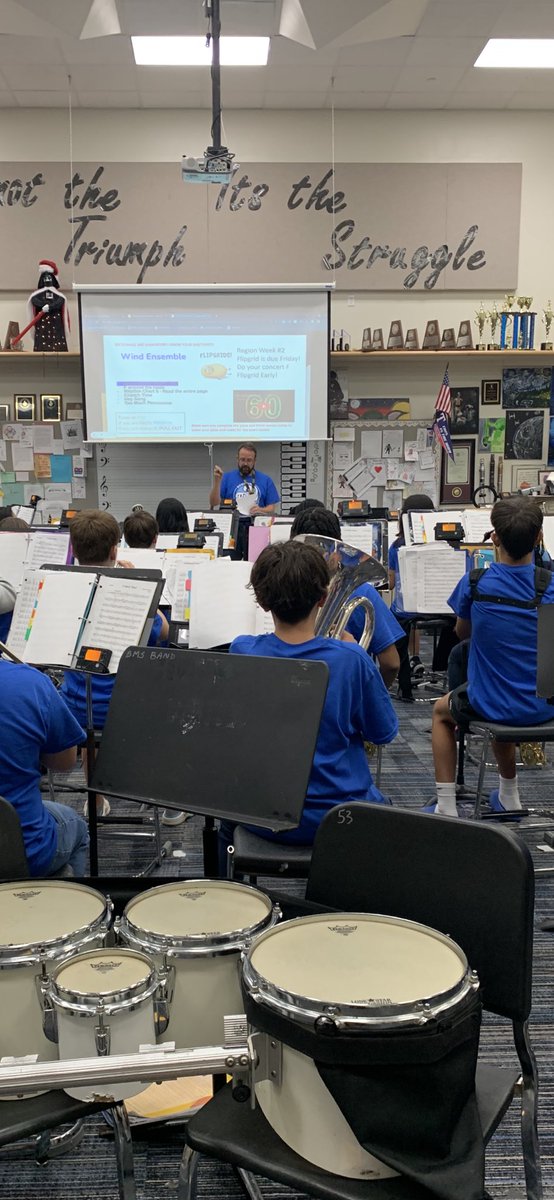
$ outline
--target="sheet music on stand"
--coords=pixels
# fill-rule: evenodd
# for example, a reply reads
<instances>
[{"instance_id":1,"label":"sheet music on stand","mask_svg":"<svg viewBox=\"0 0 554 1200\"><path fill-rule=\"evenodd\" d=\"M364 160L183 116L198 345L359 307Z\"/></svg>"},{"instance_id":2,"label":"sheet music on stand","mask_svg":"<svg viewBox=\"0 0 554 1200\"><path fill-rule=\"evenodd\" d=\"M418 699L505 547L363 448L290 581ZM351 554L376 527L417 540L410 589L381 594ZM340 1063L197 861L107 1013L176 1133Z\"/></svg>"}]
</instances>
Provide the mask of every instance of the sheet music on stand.
<instances>
[{"instance_id":1,"label":"sheet music on stand","mask_svg":"<svg viewBox=\"0 0 554 1200\"><path fill-rule=\"evenodd\" d=\"M403 603L405 612L421 614L453 614L447 602L453 590L466 573L467 560L464 552L450 548L446 543L436 543L428 545L399 548L398 554Z\"/></svg>"},{"instance_id":2,"label":"sheet music on stand","mask_svg":"<svg viewBox=\"0 0 554 1200\"><path fill-rule=\"evenodd\" d=\"M0 532L0 576L19 589L26 569L38 567L45 561L66 564L71 554L69 532L36 530L27 532Z\"/></svg>"},{"instance_id":3,"label":"sheet music on stand","mask_svg":"<svg viewBox=\"0 0 554 1200\"><path fill-rule=\"evenodd\" d=\"M435 541L435 526L442 522L460 523L464 530L464 540L473 543L480 543L491 529L491 508L472 508L456 510L439 510L411 511L403 515L402 522L406 545L415 545L428 544Z\"/></svg>"},{"instance_id":4,"label":"sheet music on stand","mask_svg":"<svg viewBox=\"0 0 554 1200\"><path fill-rule=\"evenodd\" d=\"M122 569L66 567L48 564L46 568L26 572L16 603L7 645L8 650L27 663L76 669L80 651L83 646L91 646L110 652L108 673L116 674L121 656L130 642L146 645L162 588L161 574L157 571L139 573Z\"/></svg>"}]
</instances>

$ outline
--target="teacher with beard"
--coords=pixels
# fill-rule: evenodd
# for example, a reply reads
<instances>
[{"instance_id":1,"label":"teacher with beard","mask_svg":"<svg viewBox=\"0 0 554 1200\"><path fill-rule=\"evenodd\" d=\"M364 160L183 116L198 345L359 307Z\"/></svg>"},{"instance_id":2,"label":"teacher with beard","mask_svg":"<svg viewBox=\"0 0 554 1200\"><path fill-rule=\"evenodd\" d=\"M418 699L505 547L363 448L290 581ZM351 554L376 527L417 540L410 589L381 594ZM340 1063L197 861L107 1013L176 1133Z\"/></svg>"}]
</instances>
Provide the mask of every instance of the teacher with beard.
<instances>
[{"instance_id":1,"label":"teacher with beard","mask_svg":"<svg viewBox=\"0 0 554 1200\"><path fill-rule=\"evenodd\" d=\"M243 517L253 518L257 515L273 513L279 501L279 494L272 479L256 469L256 447L250 443L243 443L238 447L237 467L231 471L224 472L217 464L214 468L214 480L209 497L210 508L217 509L224 500L232 500Z\"/></svg>"}]
</instances>

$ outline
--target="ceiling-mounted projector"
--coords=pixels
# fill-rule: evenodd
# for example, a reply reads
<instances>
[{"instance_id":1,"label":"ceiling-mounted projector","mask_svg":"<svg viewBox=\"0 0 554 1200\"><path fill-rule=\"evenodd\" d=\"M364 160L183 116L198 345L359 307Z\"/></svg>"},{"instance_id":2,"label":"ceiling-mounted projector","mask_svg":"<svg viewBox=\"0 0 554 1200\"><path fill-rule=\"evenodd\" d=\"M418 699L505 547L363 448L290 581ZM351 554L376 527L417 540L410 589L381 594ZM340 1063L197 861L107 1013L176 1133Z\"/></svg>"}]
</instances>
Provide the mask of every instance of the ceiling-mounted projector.
<instances>
[{"instance_id":1,"label":"ceiling-mounted projector","mask_svg":"<svg viewBox=\"0 0 554 1200\"><path fill-rule=\"evenodd\" d=\"M217 153L210 153L209 147L204 156L198 158L183 156L182 161L182 178L185 183L204 183L211 182L221 185L231 182L234 169L240 165L234 162L234 154L228 152L225 147L221 147Z\"/></svg>"}]
</instances>

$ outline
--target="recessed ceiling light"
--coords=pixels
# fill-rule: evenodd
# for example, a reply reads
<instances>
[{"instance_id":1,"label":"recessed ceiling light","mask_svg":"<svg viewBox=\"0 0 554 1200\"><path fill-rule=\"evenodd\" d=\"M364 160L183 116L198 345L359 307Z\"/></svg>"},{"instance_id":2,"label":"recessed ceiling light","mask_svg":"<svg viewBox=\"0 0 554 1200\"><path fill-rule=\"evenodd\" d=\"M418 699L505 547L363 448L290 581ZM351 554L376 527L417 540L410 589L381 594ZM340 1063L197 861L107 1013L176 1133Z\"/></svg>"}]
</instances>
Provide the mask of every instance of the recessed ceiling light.
<instances>
[{"instance_id":1,"label":"recessed ceiling light","mask_svg":"<svg viewBox=\"0 0 554 1200\"><path fill-rule=\"evenodd\" d=\"M542 69L554 69L554 39L489 39L474 65L478 68Z\"/></svg>"},{"instance_id":2,"label":"recessed ceiling light","mask_svg":"<svg viewBox=\"0 0 554 1200\"><path fill-rule=\"evenodd\" d=\"M212 61L212 46L207 47L205 36L191 37L133 36L131 39L136 65L176 66L210 66ZM224 37L220 38L220 61L222 66L265 66L267 63L270 37Z\"/></svg>"}]
</instances>

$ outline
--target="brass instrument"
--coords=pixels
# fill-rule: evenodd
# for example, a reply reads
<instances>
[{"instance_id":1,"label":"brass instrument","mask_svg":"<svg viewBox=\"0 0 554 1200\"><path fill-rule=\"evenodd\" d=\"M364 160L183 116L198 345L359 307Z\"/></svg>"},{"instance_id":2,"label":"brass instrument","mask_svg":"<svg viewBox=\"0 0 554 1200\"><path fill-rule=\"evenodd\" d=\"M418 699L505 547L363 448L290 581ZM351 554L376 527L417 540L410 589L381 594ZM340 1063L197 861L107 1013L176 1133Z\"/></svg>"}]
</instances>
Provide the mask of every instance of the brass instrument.
<instances>
[{"instance_id":1,"label":"brass instrument","mask_svg":"<svg viewBox=\"0 0 554 1200\"><path fill-rule=\"evenodd\" d=\"M367 649L373 635L375 621L373 604L365 597L356 597L352 594L362 584L368 582L377 587L387 586L388 580L387 572L380 562L366 553L341 541L316 534L303 534L294 539L316 547L323 555L329 566L332 576L326 599L318 614L315 631L318 636L339 638L345 630L352 614L357 607L363 607L365 616L363 633L359 644L363 649Z\"/></svg>"}]
</instances>

